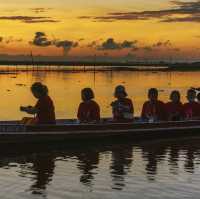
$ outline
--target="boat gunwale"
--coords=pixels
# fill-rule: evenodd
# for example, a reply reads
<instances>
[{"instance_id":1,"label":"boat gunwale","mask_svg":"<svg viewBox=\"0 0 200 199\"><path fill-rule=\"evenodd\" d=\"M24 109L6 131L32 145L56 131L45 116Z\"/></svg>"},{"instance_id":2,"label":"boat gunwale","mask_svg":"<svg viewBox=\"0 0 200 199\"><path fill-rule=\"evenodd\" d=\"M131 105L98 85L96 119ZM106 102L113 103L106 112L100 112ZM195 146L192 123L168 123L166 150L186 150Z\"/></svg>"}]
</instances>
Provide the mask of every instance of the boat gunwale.
<instances>
[{"instance_id":1,"label":"boat gunwale","mask_svg":"<svg viewBox=\"0 0 200 199\"><path fill-rule=\"evenodd\" d=\"M195 129L199 128L200 130L200 120L191 120L189 121L164 121L152 123L144 122L114 123L109 123L87 124L68 124L46 125L30 125L26 126L21 124L4 124L0 122L0 135L9 134L29 134L33 133L44 134L64 134L77 133L75 134L82 133L92 133L99 132L104 133L109 132L111 133L116 132L125 132L156 131L183 129Z\"/></svg>"}]
</instances>

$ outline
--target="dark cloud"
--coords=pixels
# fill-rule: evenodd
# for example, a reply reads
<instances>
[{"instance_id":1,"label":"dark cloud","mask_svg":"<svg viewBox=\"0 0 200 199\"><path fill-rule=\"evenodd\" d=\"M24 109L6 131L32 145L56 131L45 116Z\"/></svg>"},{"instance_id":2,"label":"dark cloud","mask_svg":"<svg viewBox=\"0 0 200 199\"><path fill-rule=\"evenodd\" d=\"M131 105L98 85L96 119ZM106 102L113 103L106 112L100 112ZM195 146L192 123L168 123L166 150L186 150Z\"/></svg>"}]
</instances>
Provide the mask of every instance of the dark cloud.
<instances>
[{"instance_id":1,"label":"dark cloud","mask_svg":"<svg viewBox=\"0 0 200 199\"><path fill-rule=\"evenodd\" d=\"M152 47L164 47L171 46L172 45L170 40L169 40L162 42L160 41L152 45Z\"/></svg>"},{"instance_id":2,"label":"dark cloud","mask_svg":"<svg viewBox=\"0 0 200 199\"><path fill-rule=\"evenodd\" d=\"M18 38L14 38L13 36L5 37L0 36L0 43L9 44L9 43L18 42L22 42L23 40L24 39Z\"/></svg>"},{"instance_id":3,"label":"dark cloud","mask_svg":"<svg viewBox=\"0 0 200 199\"><path fill-rule=\"evenodd\" d=\"M93 41L87 45L87 47L92 48L96 47L97 45L97 41Z\"/></svg>"},{"instance_id":4,"label":"dark cloud","mask_svg":"<svg viewBox=\"0 0 200 199\"><path fill-rule=\"evenodd\" d=\"M200 20L200 15L192 15L194 16L189 16L180 18L176 17L174 18L170 17L172 18L167 18L160 21L162 22L169 22L167 23L176 22L198 22L199 24Z\"/></svg>"},{"instance_id":5,"label":"dark cloud","mask_svg":"<svg viewBox=\"0 0 200 199\"><path fill-rule=\"evenodd\" d=\"M37 32L36 31L35 36L32 42L31 43L36 46L45 47L52 45L52 41L48 40L45 33L43 32Z\"/></svg>"},{"instance_id":6,"label":"dark cloud","mask_svg":"<svg viewBox=\"0 0 200 199\"><path fill-rule=\"evenodd\" d=\"M90 16L82 16L78 18L83 19L90 19L98 21L110 22L114 21L123 20L142 20L157 19L161 22L169 22L167 23L174 22L200 22L200 0L196 0L198 1L187 2L179 1L171 1L171 4L174 6L170 9L159 10L136 12L118 12L108 13L107 15L103 16L98 16L94 17ZM179 17L176 16L179 15L183 15Z\"/></svg>"},{"instance_id":7,"label":"dark cloud","mask_svg":"<svg viewBox=\"0 0 200 199\"><path fill-rule=\"evenodd\" d=\"M68 41L69 40L64 40L62 41L55 41L55 46L59 48L63 48L64 54L65 55L67 55L69 51L73 48L77 47L78 46L78 42Z\"/></svg>"},{"instance_id":8,"label":"dark cloud","mask_svg":"<svg viewBox=\"0 0 200 199\"><path fill-rule=\"evenodd\" d=\"M60 21L56 20L55 20L50 17L34 16L0 16L0 20L4 20L19 21L25 23L56 23Z\"/></svg>"},{"instance_id":9,"label":"dark cloud","mask_svg":"<svg viewBox=\"0 0 200 199\"><path fill-rule=\"evenodd\" d=\"M169 49L170 47L171 50L176 48L171 48L172 46L172 44L170 40L165 40L167 41L159 41L155 43L150 46L147 46L140 48L146 51L150 51L157 50L160 48L168 48Z\"/></svg>"},{"instance_id":10,"label":"dark cloud","mask_svg":"<svg viewBox=\"0 0 200 199\"><path fill-rule=\"evenodd\" d=\"M80 42L86 40L84 38L80 38L78 41Z\"/></svg>"},{"instance_id":11,"label":"dark cloud","mask_svg":"<svg viewBox=\"0 0 200 199\"><path fill-rule=\"evenodd\" d=\"M121 43L120 42L116 42L113 38L110 38L105 41L99 46L97 46L97 49L100 50L115 50L128 49L128 48L130 49L135 47L136 42L137 43L136 39L135 41L128 41L126 40Z\"/></svg>"},{"instance_id":12,"label":"dark cloud","mask_svg":"<svg viewBox=\"0 0 200 199\"><path fill-rule=\"evenodd\" d=\"M38 47L43 47L54 46L58 48L63 48L64 54L65 55L73 48L77 47L78 46L78 42L71 41L67 40L60 40L56 39L52 40L48 39L47 35L43 32L36 32L33 41L29 42L31 45L40 46Z\"/></svg>"},{"instance_id":13,"label":"dark cloud","mask_svg":"<svg viewBox=\"0 0 200 199\"><path fill-rule=\"evenodd\" d=\"M52 9L53 8L44 8L40 7L42 8L31 8L31 10L35 13L43 13L48 11Z\"/></svg>"}]
</instances>

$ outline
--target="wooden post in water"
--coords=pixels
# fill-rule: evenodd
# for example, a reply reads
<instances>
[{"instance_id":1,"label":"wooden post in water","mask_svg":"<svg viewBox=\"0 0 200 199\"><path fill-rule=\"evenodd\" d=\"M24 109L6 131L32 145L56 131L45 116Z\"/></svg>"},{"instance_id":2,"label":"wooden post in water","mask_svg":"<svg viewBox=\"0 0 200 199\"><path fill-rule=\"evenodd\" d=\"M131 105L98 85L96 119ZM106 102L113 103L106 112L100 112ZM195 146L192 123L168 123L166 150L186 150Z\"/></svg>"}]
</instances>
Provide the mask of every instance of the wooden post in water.
<instances>
[{"instance_id":1,"label":"wooden post in water","mask_svg":"<svg viewBox=\"0 0 200 199\"><path fill-rule=\"evenodd\" d=\"M33 70L34 70L34 60L33 55L31 50L31 58Z\"/></svg>"},{"instance_id":2,"label":"wooden post in water","mask_svg":"<svg viewBox=\"0 0 200 199\"><path fill-rule=\"evenodd\" d=\"M95 86L96 78L96 53L94 56L94 84Z\"/></svg>"}]
</instances>

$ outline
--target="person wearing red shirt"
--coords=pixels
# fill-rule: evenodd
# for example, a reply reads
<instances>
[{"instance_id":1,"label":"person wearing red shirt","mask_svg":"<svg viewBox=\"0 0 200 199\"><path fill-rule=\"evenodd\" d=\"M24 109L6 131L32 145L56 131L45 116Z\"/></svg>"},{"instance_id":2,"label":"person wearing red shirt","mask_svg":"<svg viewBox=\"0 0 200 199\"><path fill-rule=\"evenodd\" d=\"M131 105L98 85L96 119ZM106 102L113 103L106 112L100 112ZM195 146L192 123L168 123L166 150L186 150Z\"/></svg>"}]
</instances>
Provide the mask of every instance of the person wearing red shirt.
<instances>
[{"instance_id":1,"label":"person wearing red shirt","mask_svg":"<svg viewBox=\"0 0 200 199\"><path fill-rule=\"evenodd\" d=\"M56 124L55 114L55 110L53 102L51 98L49 97L48 92L48 88L44 85L39 82L37 82L32 85L31 90L35 98L39 99L38 100L35 106L20 107L20 110L29 114L37 115L36 116L34 120L34 123L40 125L52 124Z\"/></svg>"},{"instance_id":2,"label":"person wearing red shirt","mask_svg":"<svg viewBox=\"0 0 200 199\"><path fill-rule=\"evenodd\" d=\"M148 92L148 96L149 100L144 103L143 106L141 115L141 119L145 121L150 121L152 122L157 121L161 121L166 120L166 116L165 105L163 102L158 100L158 90L155 88L150 88Z\"/></svg>"},{"instance_id":3,"label":"person wearing red shirt","mask_svg":"<svg viewBox=\"0 0 200 199\"><path fill-rule=\"evenodd\" d=\"M167 119L170 121L179 121L183 119L184 117L183 105L180 100L180 92L175 90L176 91L172 91L170 95L170 99L171 101L165 104L167 116Z\"/></svg>"},{"instance_id":4,"label":"person wearing red shirt","mask_svg":"<svg viewBox=\"0 0 200 199\"><path fill-rule=\"evenodd\" d=\"M133 121L134 117L134 109L133 104L131 99L127 98L127 93L125 87L121 85L120 85L115 88L115 92L114 95L117 100L111 103L113 115L113 120L116 122L129 122Z\"/></svg>"},{"instance_id":5,"label":"person wearing red shirt","mask_svg":"<svg viewBox=\"0 0 200 199\"><path fill-rule=\"evenodd\" d=\"M184 104L183 109L184 107L184 116L186 120L199 119L200 117L200 104L197 102L195 102L196 97L196 93L195 90L191 89L190 88L187 92L187 94L186 99L187 97L188 102Z\"/></svg>"},{"instance_id":6,"label":"person wearing red shirt","mask_svg":"<svg viewBox=\"0 0 200 199\"><path fill-rule=\"evenodd\" d=\"M80 123L95 123L100 121L100 108L98 104L93 100L94 98L94 94L91 88L84 88L81 92L81 96L83 101L79 106L77 116Z\"/></svg>"}]
</instances>

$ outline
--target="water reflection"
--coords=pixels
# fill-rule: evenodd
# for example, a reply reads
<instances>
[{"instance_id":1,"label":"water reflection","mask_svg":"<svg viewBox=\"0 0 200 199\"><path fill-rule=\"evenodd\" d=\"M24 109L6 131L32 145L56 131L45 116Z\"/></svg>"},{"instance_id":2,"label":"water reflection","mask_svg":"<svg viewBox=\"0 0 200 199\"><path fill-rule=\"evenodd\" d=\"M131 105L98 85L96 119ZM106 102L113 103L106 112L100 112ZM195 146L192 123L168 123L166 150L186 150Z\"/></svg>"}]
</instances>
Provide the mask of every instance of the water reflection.
<instances>
[{"instance_id":1,"label":"water reflection","mask_svg":"<svg viewBox=\"0 0 200 199\"><path fill-rule=\"evenodd\" d=\"M52 178L54 174L55 164L55 160L52 154L36 154L32 162L33 166L32 165L32 170L35 174L34 178L34 182L30 189L30 191L31 189L33 194L40 194L41 192L41 190L45 190L47 186L52 180Z\"/></svg>"},{"instance_id":2,"label":"water reflection","mask_svg":"<svg viewBox=\"0 0 200 199\"><path fill-rule=\"evenodd\" d=\"M113 184L112 188L115 189L122 190L125 185L125 179L124 179L132 165L133 159L133 147L131 146L123 146L112 150L112 158L111 165L110 169L112 178Z\"/></svg>"},{"instance_id":3,"label":"water reflection","mask_svg":"<svg viewBox=\"0 0 200 199\"><path fill-rule=\"evenodd\" d=\"M165 158L167 150L167 146L163 146L158 144L159 145L154 146L150 145L146 145L142 146L142 155L145 161L146 161L146 165L145 170L146 170L147 178L150 180L155 180L158 170L158 164L161 164L162 162Z\"/></svg>"},{"instance_id":4,"label":"water reflection","mask_svg":"<svg viewBox=\"0 0 200 199\"><path fill-rule=\"evenodd\" d=\"M9 176L2 178L1 183L0 191L5 193L5 189L1 189L4 183L9 187L8 181L12 185L16 178L23 184L20 186L21 192L25 192L34 195L39 195L48 198L49 195L54 198L51 194L60 192L67 193L71 190L78 192L84 192L84 190L89 188L90 192L113 191L117 191L129 193L138 187L144 189L148 189L148 184L152 183L157 186L153 192L158 192L159 182L163 182L162 186L170 186L174 183L176 185L182 181L187 184L188 175L196 179L194 186L190 184L190 189L195 188L200 182L196 176L200 174L200 138L189 140L185 139L166 141L161 141L130 144L115 144L108 146L83 147L80 149L70 149L54 150L46 152L37 152L25 155L15 155L8 158L7 156L1 156L0 165L0 176L7 171ZM176 177L181 179L181 181L176 181Z\"/></svg>"},{"instance_id":5,"label":"water reflection","mask_svg":"<svg viewBox=\"0 0 200 199\"><path fill-rule=\"evenodd\" d=\"M94 177L97 173L96 174L94 170L97 169L99 162L99 152L94 150L90 150L86 151L81 151L80 154L77 154L77 158L79 162L78 165L78 167L81 173L80 180L81 183L90 187L92 186L92 182L94 179Z\"/></svg>"},{"instance_id":6,"label":"water reflection","mask_svg":"<svg viewBox=\"0 0 200 199\"><path fill-rule=\"evenodd\" d=\"M20 119L25 115L19 112L19 106L23 104L32 104L36 102L30 91L30 87L33 82L40 81L47 85L51 96L54 101L56 108L56 114L58 118L72 118L76 117L76 111L81 99L80 92L83 87L90 87L95 91L96 101L101 105L101 115L104 117L109 117L112 113L110 106L111 101L113 101L113 91L116 85L123 84L127 89L129 96L133 101L136 115L140 115L143 102L146 101L147 95L147 90L151 87L156 87L164 92L160 92L160 99L164 101L168 101L170 92L175 89L180 91L182 95L182 101L186 102L185 94L187 89L192 86L195 87L199 87L199 78L200 72L187 72L189 73L181 72L172 72L174 73L160 72L155 73L149 72L105 72L96 72L94 81L94 73L88 72L84 73L54 72L45 72L33 71L35 72L23 73L19 73L13 77L13 74L7 74L1 75L0 82L2 88L0 91L1 98L0 109L1 109L0 120ZM23 85L25 86L18 86Z\"/></svg>"}]
</instances>

